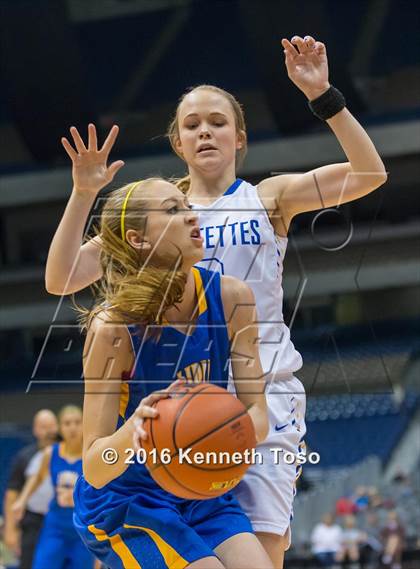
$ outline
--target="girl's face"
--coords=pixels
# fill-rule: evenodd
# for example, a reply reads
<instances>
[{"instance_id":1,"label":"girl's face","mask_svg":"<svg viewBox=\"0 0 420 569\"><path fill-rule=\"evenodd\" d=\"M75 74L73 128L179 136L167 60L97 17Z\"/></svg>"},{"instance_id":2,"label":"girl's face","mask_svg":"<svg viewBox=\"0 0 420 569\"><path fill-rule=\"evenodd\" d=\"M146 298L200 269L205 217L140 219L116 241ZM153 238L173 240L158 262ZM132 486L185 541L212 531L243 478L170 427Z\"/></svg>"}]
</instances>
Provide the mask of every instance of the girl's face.
<instances>
[{"instance_id":1,"label":"girl's face","mask_svg":"<svg viewBox=\"0 0 420 569\"><path fill-rule=\"evenodd\" d=\"M187 163L189 167L206 173L223 170L230 166L235 165L236 153L243 146L243 138L236 128L234 112L229 101L221 94L205 89L200 89L187 94L178 108L178 122L179 138L175 141L175 146L178 153Z\"/></svg>"},{"instance_id":2,"label":"girl's face","mask_svg":"<svg viewBox=\"0 0 420 569\"><path fill-rule=\"evenodd\" d=\"M147 216L145 230L143 234L135 230L127 230L126 235L127 241L136 249L143 251L145 255L151 255L151 262L156 265L169 266L182 254L184 267L189 267L201 260L203 256L203 240L200 234L197 213L192 211L185 195L175 186L168 182L158 180L151 183L150 187L143 192L148 204Z\"/></svg>"},{"instance_id":3,"label":"girl's face","mask_svg":"<svg viewBox=\"0 0 420 569\"><path fill-rule=\"evenodd\" d=\"M67 442L75 442L82 439L82 413L76 410L70 410L72 411L67 411L61 416L60 421L60 432L63 439Z\"/></svg>"}]
</instances>

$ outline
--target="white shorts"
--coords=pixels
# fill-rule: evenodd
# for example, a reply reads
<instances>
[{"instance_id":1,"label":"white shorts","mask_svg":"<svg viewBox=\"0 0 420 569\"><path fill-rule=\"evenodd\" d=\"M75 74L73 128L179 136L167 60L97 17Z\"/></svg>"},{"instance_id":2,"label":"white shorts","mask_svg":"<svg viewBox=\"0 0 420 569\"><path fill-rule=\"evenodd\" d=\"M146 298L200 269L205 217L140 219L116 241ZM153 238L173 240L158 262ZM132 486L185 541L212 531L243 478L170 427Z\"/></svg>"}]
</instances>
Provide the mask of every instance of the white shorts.
<instances>
[{"instance_id":1,"label":"white shorts","mask_svg":"<svg viewBox=\"0 0 420 569\"><path fill-rule=\"evenodd\" d=\"M255 463L250 466L243 479L234 490L236 496L245 512L251 521L254 531L272 533L284 536L288 530L293 514L293 501L296 490L296 481L300 474L301 468L292 457L305 452L303 438L306 432L305 419L306 399L303 385L298 378L291 375L289 379L275 381L268 386L266 394L269 411L270 430L266 439L262 444L258 445L256 450L262 455L262 464Z\"/></svg>"}]
</instances>

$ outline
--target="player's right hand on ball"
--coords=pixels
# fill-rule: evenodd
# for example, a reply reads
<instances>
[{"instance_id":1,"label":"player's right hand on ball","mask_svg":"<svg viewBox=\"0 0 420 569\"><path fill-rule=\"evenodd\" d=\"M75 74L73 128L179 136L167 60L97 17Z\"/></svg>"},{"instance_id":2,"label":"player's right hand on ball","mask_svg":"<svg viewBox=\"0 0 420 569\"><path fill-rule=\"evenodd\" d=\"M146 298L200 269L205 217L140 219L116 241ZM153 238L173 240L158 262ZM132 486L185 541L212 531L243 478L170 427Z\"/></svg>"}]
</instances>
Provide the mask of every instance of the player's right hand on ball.
<instances>
[{"instance_id":1,"label":"player's right hand on ball","mask_svg":"<svg viewBox=\"0 0 420 569\"><path fill-rule=\"evenodd\" d=\"M167 398L170 394L170 390L179 385L186 384L185 380L179 379L174 382L164 390L154 392L150 394L142 400L133 414L134 431L133 434L133 447L136 452L140 449L140 440L146 440L148 436L143 426L144 419L148 418L153 419L159 416L159 411L152 405L161 399Z\"/></svg>"},{"instance_id":2,"label":"player's right hand on ball","mask_svg":"<svg viewBox=\"0 0 420 569\"><path fill-rule=\"evenodd\" d=\"M114 125L111 129L102 147L98 149L96 128L93 124L89 124L88 129L88 145L86 147L76 127L72 126L70 132L73 139L74 148L65 136L61 140L64 148L72 161L72 173L75 192L80 193L96 195L100 190L112 181L115 175L124 164L124 162L120 160L107 165L108 157L117 137L119 130L118 126Z\"/></svg>"}]
</instances>

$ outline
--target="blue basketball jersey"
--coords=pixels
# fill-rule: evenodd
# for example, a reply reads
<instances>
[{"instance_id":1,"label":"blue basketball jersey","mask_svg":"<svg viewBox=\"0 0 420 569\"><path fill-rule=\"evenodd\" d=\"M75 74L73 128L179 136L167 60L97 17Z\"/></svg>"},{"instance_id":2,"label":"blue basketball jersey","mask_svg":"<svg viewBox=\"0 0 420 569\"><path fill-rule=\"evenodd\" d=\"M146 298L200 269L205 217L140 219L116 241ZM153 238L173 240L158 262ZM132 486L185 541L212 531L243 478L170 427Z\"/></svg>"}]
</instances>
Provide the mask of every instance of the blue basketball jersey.
<instances>
[{"instance_id":1,"label":"blue basketball jersey","mask_svg":"<svg viewBox=\"0 0 420 569\"><path fill-rule=\"evenodd\" d=\"M220 274L194 266L193 271L198 302L198 316L194 325L188 324L182 327L184 333L170 326L159 327L160 336L158 340L149 335L145 337L136 326L129 326L130 335L136 360L131 379L123 383L120 405L120 424L134 412L141 400L152 392L167 388L169 384L178 379L184 379L189 383L212 382L226 388L228 377L229 342L221 297Z\"/></svg>"},{"instance_id":2,"label":"blue basketball jersey","mask_svg":"<svg viewBox=\"0 0 420 569\"><path fill-rule=\"evenodd\" d=\"M214 549L232 536L252 531L252 527L232 492L207 500L186 500L170 494L157 485L143 464L134 459L123 474L100 489L95 489L81 476L76 485L74 495L75 505L74 524L88 549L109 568L116 569L137 567L161 569L184 569L196 560L214 555ZM147 336L135 327L129 327L135 358L135 364L130 379L122 382L118 426L130 417L142 399L151 392L168 387L176 378L184 378L189 382L213 382L227 388L230 350L221 296L220 275L201 268L193 268L198 304L198 316L194 326L186 329L185 334L170 326L163 326L159 338Z\"/></svg>"},{"instance_id":3,"label":"blue basketball jersey","mask_svg":"<svg viewBox=\"0 0 420 569\"><path fill-rule=\"evenodd\" d=\"M61 507L57 501L57 491L58 487L63 486L70 488L74 488L77 480L82 473L82 458L70 463L69 461L61 455L62 443L57 443L52 445L52 451L50 463L50 473L51 479L54 489L54 496L51 502L47 516L49 521L63 528L66 527L73 530L72 514L73 516L73 507Z\"/></svg>"},{"instance_id":4,"label":"blue basketball jersey","mask_svg":"<svg viewBox=\"0 0 420 569\"><path fill-rule=\"evenodd\" d=\"M93 569L94 561L92 554L86 547L77 532L73 522L74 507L61 507L57 501L57 490L61 486L72 490L82 473L82 459L70 462L62 456L62 443L53 444L50 465L50 474L54 489L54 494L39 537L33 559L32 569L44 569L48 567L56 569L81 568Z\"/></svg>"},{"instance_id":5,"label":"blue basketball jersey","mask_svg":"<svg viewBox=\"0 0 420 569\"><path fill-rule=\"evenodd\" d=\"M154 391L167 388L177 378L184 378L189 382L213 382L226 389L228 380L230 351L229 341L221 296L221 279L218 273L199 268L193 268L198 304L198 316L192 329L186 335L171 326L163 326L159 338L147 336L136 326L129 327L135 358L135 365L130 378L122 383L121 390L118 428L130 417L143 398ZM164 503L180 504L188 501L164 491L151 477L145 465L134 459L134 464L130 464L124 473L100 489L95 489L82 477L74 490L78 516L92 524L103 517L104 509L124 507L130 498L141 492L149 490Z\"/></svg>"}]
</instances>

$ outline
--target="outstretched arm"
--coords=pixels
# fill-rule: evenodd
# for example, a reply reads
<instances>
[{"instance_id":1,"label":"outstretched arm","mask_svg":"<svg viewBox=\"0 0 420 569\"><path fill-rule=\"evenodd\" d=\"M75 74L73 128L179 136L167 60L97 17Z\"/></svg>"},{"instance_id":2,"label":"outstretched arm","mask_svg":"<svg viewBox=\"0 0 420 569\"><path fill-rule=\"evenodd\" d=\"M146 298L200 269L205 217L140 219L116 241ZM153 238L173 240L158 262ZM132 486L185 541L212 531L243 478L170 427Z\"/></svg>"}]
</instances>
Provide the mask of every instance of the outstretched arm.
<instances>
[{"instance_id":1,"label":"outstretched arm","mask_svg":"<svg viewBox=\"0 0 420 569\"><path fill-rule=\"evenodd\" d=\"M222 296L226 320L231 338L231 358L233 377L236 393L241 402L245 405L253 422L258 444L267 437L269 428L267 404L265 394L265 379L260 360L258 346L259 329L256 314L255 298L253 292L247 284L235 278L224 276L222 280Z\"/></svg>"},{"instance_id":2,"label":"outstretched arm","mask_svg":"<svg viewBox=\"0 0 420 569\"><path fill-rule=\"evenodd\" d=\"M101 149L98 150L96 128L92 123L88 128L88 144L87 148L75 126L70 129L75 148L63 136L62 143L72 162L73 190L62 219L55 234L49 250L46 268L45 282L47 291L56 295L70 294L84 288L101 277L102 273L99 261L100 249L97 238L93 239L82 246L83 232L90 211L100 190L111 182L118 170L125 164L121 161L116 161L107 166L108 157L118 134L118 126L113 126Z\"/></svg>"},{"instance_id":3,"label":"outstretched arm","mask_svg":"<svg viewBox=\"0 0 420 569\"><path fill-rule=\"evenodd\" d=\"M302 174L294 174L278 176L266 179L259 186L260 195L266 203L273 204L270 208L277 219L276 225L279 233L287 230L291 220L298 213L339 205L360 198L382 185L387 180L387 174L383 163L373 143L365 130L346 107L326 121L338 140L349 162L323 166ZM285 62L289 78L305 95L310 102L316 99L329 89L328 64L325 45L309 36L302 38L295 36L290 43L286 38L282 40L285 56Z\"/></svg>"}]
</instances>

